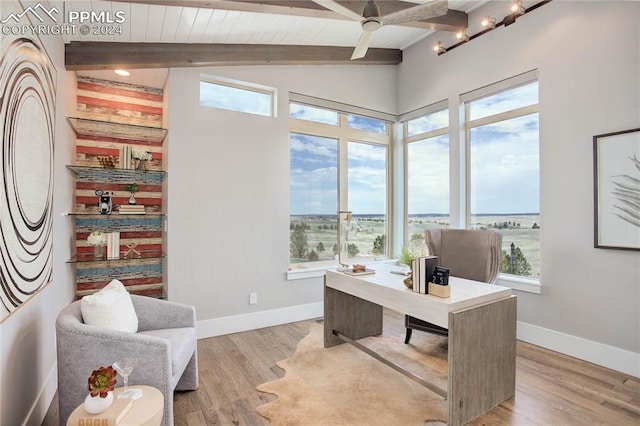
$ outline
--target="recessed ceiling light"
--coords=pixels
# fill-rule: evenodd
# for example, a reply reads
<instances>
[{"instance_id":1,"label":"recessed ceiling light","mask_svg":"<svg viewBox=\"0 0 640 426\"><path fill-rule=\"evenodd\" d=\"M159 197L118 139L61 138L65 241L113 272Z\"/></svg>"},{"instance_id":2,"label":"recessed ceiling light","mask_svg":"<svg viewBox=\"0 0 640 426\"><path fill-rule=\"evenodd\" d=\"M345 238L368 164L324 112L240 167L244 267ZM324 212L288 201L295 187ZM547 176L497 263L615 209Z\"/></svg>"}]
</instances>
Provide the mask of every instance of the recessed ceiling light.
<instances>
[{"instance_id":1,"label":"recessed ceiling light","mask_svg":"<svg viewBox=\"0 0 640 426\"><path fill-rule=\"evenodd\" d=\"M116 69L114 72L119 75L122 76L129 76L130 74L130 72L125 70L120 69Z\"/></svg>"}]
</instances>

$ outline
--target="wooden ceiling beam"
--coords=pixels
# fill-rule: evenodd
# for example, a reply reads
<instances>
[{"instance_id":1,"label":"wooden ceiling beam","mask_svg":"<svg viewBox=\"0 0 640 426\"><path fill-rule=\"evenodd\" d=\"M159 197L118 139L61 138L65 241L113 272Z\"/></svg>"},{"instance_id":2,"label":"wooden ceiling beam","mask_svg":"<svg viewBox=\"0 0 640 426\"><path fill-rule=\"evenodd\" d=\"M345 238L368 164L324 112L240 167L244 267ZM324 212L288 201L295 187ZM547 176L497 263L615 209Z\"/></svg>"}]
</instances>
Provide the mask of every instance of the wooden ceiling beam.
<instances>
[{"instance_id":1,"label":"wooden ceiling beam","mask_svg":"<svg viewBox=\"0 0 640 426\"><path fill-rule=\"evenodd\" d=\"M188 7L248 12L310 17L343 20L350 20L349 18L329 10L310 0L188 0L111 0L117 2L121 2L180 7ZM468 16L465 12L449 9L447 14L439 17L403 24L399 26L454 32L468 27ZM382 16L417 5L414 3L392 0L377 0ZM340 4L361 15L364 5L363 1L340 1Z\"/></svg>"},{"instance_id":2,"label":"wooden ceiling beam","mask_svg":"<svg viewBox=\"0 0 640 426\"><path fill-rule=\"evenodd\" d=\"M352 47L285 45L214 44L184 43L130 43L108 42L72 42L65 45L65 69L70 70L93 70L125 68L129 69L219 66L268 65L316 65L327 64L356 65L396 65L402 62L402 51L398 49L386 49L370 48L364 58L352 61L350 58L353 51Z\"/></svg>"}]
</instances>

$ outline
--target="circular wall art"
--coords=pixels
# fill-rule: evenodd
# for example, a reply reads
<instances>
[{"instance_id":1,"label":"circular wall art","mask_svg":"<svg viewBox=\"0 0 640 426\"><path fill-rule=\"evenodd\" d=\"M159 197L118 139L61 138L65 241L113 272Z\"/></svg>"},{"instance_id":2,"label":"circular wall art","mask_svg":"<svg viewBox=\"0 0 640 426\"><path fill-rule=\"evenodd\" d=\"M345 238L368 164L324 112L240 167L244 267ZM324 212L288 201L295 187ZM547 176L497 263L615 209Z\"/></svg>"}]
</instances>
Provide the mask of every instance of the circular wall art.
<instances>
[{"instance_id":1,"label":"circular wall art","mask_svg":"<svg viewBox=\"0 0 640 426\"><path fill-rule=\"evenodd\" d=\"M52 272L52 226L55 103L55 70L43 48L29 38L17 38L4 44L0 65L0 94L2 101L0 108L2 149L0 199L0 297L2 304L1 317L2 321L50 281Z\"/></svg>"}]
</instances>

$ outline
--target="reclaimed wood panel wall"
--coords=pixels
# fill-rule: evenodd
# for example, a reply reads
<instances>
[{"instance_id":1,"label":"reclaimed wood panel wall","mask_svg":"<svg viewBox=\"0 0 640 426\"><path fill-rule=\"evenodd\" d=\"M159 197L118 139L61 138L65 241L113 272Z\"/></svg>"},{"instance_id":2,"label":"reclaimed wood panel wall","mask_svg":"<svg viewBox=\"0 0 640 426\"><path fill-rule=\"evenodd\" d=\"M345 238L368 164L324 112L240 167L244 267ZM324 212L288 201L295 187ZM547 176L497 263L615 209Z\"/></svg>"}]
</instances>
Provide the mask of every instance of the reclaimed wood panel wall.
<instances>
[{"instance_id":1,"label":"reclaimed wood panel wall","mask_svg":"<svg viewBox=\"0 0 640 426\"><path fill-rule=\"evenodd\" d=\"M128 204L130 194L124 188L129 183L133 183L130 171L104 170L78 171L76 175L75 208L78 213L96 213L96 216L76 216L76 248L78 255L90 253L94 249L85 241L90 232L97 230L105 232L120 231L121 251L126 251L129 242L139 243L135 250L162 252L162 235L163 217L150 213L161 213L163 204L162 177L161 173L140 173L135 175L135 181L140 187L135 196L137 203L145 205L147 215L121 216L115 211L120 204ZM78 76L77 85L77 117L87 119L151 127L163 127L163 93L162 89L127 84ZM163 297L162 258L111 262L77 262L77 298L96 291L115 278L120 279L131 293L157 297ZM76 135L75 166L100 167L98 156L113 156L119 159L123 147L128 145L135 149L152 152L152 160L148 162L147 170L163 170L162 142L149 142L132 128L132 132L114 133L111 137L97 136L88 131ZM113 193L114 212L107 217L98 215L96 188Z\"/></svg>"}]
</instances>

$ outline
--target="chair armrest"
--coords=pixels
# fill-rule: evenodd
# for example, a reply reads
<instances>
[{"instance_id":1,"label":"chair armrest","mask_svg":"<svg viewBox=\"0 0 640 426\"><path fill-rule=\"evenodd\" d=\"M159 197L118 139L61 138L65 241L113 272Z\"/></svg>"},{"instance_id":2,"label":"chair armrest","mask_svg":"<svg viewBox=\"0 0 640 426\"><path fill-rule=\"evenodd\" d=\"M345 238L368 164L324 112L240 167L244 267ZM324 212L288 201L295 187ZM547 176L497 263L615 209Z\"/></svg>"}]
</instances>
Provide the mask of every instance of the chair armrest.
<instances>
[{"instance_id":1,"label":"chair armrest","mask_svg":"<svg viewBox=\"0 0 640 426\"><path fill-rule=\"evenodd\" d=\"M195 308L190 305L182 304L144 296L134 295L130 295L138 318L138 331L176 328L187 327L195 327L196 323L196 317Z\"/></svg>"}]
</instances>

